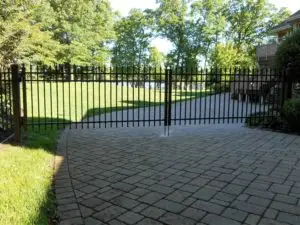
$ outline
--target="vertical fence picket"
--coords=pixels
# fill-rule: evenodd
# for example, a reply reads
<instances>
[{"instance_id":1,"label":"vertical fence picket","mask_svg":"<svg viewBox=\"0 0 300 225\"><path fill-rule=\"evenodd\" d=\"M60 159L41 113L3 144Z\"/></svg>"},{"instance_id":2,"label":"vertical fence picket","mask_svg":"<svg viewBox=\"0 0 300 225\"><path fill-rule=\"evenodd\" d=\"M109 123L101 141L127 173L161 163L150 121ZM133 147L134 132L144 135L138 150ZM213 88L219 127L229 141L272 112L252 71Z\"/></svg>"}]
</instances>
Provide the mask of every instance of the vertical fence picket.
<instances>
[{"instance_id":1,"label":"vertical fence picket","mask_svg":"<svg viewBox=\"0 0 300 225\"><path fill-rule=\"evenodd\" d=\"M264 97L265 93L263 89L262 90L263 85L263 81L264 79L263 75L259 69L256 69L256 73L259 77L260 75L260 79L258 83L258 84L260 88L260 96L258 100L258 116L257 116L258 118L260 122L261 120L262 108L262 104L264 108L264 103L261 101L264 101ZM257 118L256 119L254 120L257 120Z\"/></svg>"},{"instance_id":2,"label":"vertical fence picket","mask_svg":"<svg viewBox=\"0 0 300 225\"><path fill-rule=\"evenodd\" d=\"M205 100L206 98L206 83L203 78L203 68L200 68L200 79L201 87L203 91L202 90L201 95L202 97L202 92L205 92L203 93ZM200 103L199 112L199 125L202 124L203 117L202 114L202 98L199 98L199 105ZM205 82L205 86L204 84Z\"/></svg>"},{"instance_id":3,"label":"vertical fence picket","mask_svg":"<svg viewBox=\"0 0 300 225\"><path fill-rule=\"evenodd\" d=\"M246 79L246 75L247 73L245 68L241 68L239 69L240 73L239 78L239 82L242 82L242 92L240 93L239 98L241 98L239 102L241 102L241 118L240 122L243 122L244 116L245 115L247 115L247 113L245 109L245 105L247 104L247 97L246 99L247 93L247 87L248 87Z\"/></svg>"},{"instance_id":4,"label":"vertical fence picket","mask_svg":"<svg viewBox=\"0 0 300 225\"><path fill-rule=\"evenodd\" d=\"M104 66L104 125L106 129L107 125L107 95L106 97L107 91L107 73L106 66Z\"/></svg>"},{"instance_id":5,"label":"vertical fence picket","mask_svg":"<svg viewBox=\"0 0 300 225\"><path fill-rule=\"evenodd\" d=\"M183 83L183 68L181 65L180 70L180 117L179 115L180 119L179 117L180 126L182 123L182 109L183 93L183 89L182 91Z\"/></svg>"},{"instance_id":6,"label":"vertical fence picket","mask_svg":"<svg viewBox=\"0 0 300 225\"><path fill-rule=\"evenodd\" d=\"M24 63L22 66L22 73L21 71L22 79L22 94L23 100L22 98L23 105L22 103L23 109L23 114L22 127L24 128L24 132L27 132L27 125L28 115L27 98L27 93L26 76L26 69Z\"/></svg>"},{"instance_id":7,"label":"vertical fence picket","mask_svg":"<svg viewBox=\"0 0 300 225\"><path fill-rule=\"evenodd\" d=\"M124 74L125 76L124 71L123 65L121 68L121 83L122 81L121 88L121 106L122 116L121 120L122 120L121 124L123 125L121 125L123 128L124 118L124 99L123 95L124 89Z\"/></svg>"},{"instance_id":8,"label":"vertical fence picket","mask_svg":"<svg viewBox=\"0 0 300 225\"><path fill-rule=\"evenodd\" d=\"M83 72L84 68L82 67L80 67L80 106L81 110L80 114L81 113L80 117L81 119L80 124L81 122L81 128L82 130L84 125L83 116L84 116L83 113L83 87L84 79L83 74L84 70Z\"/></svg>"},{"instance_id":9,"label":"vertical fence picket","mask_svg":"<svg viewBox=\"0 0 300 225\"><path fill-rule=\"evenodd\" d=\"M185 65L184 76L185 87L184 89L185 93L184 98L184 125L188 124L187 123L187 75L188 77L187 72L187 68Z\"/></svg>"},{"instance_id":10,"label":"vertical fence picket","mask_svg":"<svg viewBox=\"0 0 300 225\"><path fill-rule=\"evenodd\" d=\"M127 90L126 89L127 93L127 99L126 97L127 106L127 115L126 113L127 117L127 127L129 127L129 100L130 102L129 95L129 86L130 88L129 81L129 69L127 65L126 68L126 76Z\"/></svg>"},{"instance_id":11,"label":"vertical fence picket","mask_svg":"<svg viewBox=\"0 0 300 225\"><path fill-rule=\"evenodd\" d=\"M164 90L165 95L164 98L165 96L164 103L164 126L167 127L168 125L168 87L169 89L168 84L168 72L169 72L168 68L165 68L165 92Z\"/></svg>"},{"instance_id":12,"label":"vertical fence picket","mask_svg":"<svg viewBox=\"0 0 300 225\"><path fill-rule=\"evenodd\" d=\"M235 95L235 99L237 106L236 111L237 111L235 120L237 124L240 118L242 118L241 110L240 109L239 94L237 94L237 98ZM240 68L236 69L235 68L235 72L234 77L236 77L238 73L239 78L237 81L235 78L234 82L237 84L235 84L237 87L237 93L239 93L241 88L240 85L241 85L240 82Z\"/></svg>"},{"instance_id":13,"label":"vertical fence picket","mask_svg":"<svg viewBox=\"0 0 300 225\"><path fill-rule=\"evenodd\" d=\"M235 99L232 99L232 116L231 120L233 124L234 122L235 117L237 117L238 113L238 111L236 116L235 108L236 110L235 105L235 101L236 103ZM237 68L235 67L233 71L234 75L233 73L233 88L235 92L236 90L236 83L237 83L235 78L237 74Z\"/></svg>"},{"instance_id":14,"label":"vertical fence picket","mask_svg":"<svg viewBox=\"0 0 300 225\"><path fill-rule=\"evenodd\" d=\"M73 65L73 76L74 92L74 109L75 119L74 117L75 123L75 127L77 130L78 124L77 109L77 69L75 65Z\"/></svg>"},{"instance_id":15,"label":"vertical fence picket","mask_svg":"<svg viewBox=\"0 0 300 225\"><path fill-rule=\"evenodd\" d=\"M174 96L175 94L174 99L174 124L176 127L177 123L177 107L178 101L177 97L178 98L177 94L178 84L178 66L176 65L174 72L175 72L174 75L174 83L173 85L175 90L174 91Z\"/></svg>"},{"instance_id":16,"label":"vertical fence picket","mask_svg":"<svg viewBox=\"0 0 300 225\"><path fill-rule=\"evenodd\" d=\"M115 99L115 106L113 107L117 108L115 109L118 110L118 79L119 75L118 70L118 66L116 66L115 81L115 96L116 94ZM117 111L116 112L116 129L118 126L119 121L118 118L118 111Z\"/></svg>"},{"instance_id":17,"label":"vertical fence picket","mask_svg":"<svg viewBox=\"0 0 300 225\"><path fill-rule=\"evenodd\" d=\"M230 108L231 97L229 93L228 98L228 110L227 119L227 123L231 122L230 121L230 112L231 106ZM232 82L233 82L235 81L231 81L232 77L234 77L232 74L232 68L229 68L229 73L230 81L229 79L228 84L232 89ZM234 88L233 91L235 91Z\"/></svg>"},{"instance_id":18,"label":"vertical fence picket","mask_svg":"<svg viewBox=\"0 0 300 225\"><path fill-rule=\"evenodd\" d=\"M153 94L155 96L153 97L154 103L154 107L153 107L154 109L154 113L153 118L154 116L153 120L154 119L153 124L155 127L156 123L156 107L157 109L156 103L156 99L157 95L156 97L157 91L156 93L157 89L157 85L156 87L157 83L157 79L156 74L157 76L156 71L156 65L154 68L153 74L154 72L153 76L154 84Z\"/></svg>"},{"instance_id":19,"label":"vertical fence picket","mask_svg":"<svg viewBox=\"0 0 300 225\"><path fill-rule=\"evenodd\" d=\"M8 88L10 88L10 85L8 77L11 75L9 68L5 69L4 68L3 77L3 96L3 103L5 106L3 114L3 122L4 120L3 128L6 130L13 128L13 125L9 126L9 115L13 115L12 114L11 110L9 113L10 107L13 103L9 100L11 100L11 96L8 96Z\"/></svg>"},{"instance_id":20,"label":"vertical fence picket","mask_svg":"<svg viewBox=\"0 0 300 225\"><path fill-rule=\"evenodd\" d=\"M218 117L217 115L218 119L217 117L218 121L218 125L220 123L221 117L220 118L221 112L221 96L222 92L221 90L220 92L218 98ZM219 75L218 79L219 78L218 82L220 83L220 89L222 90L223 89L222 84L222 70L220 67L219 71ZM226 93L227 90L225 85L224 87L224 91L226 91L223 93Z\"/></svg>"},{"instance_id":21,"label":"vertical fence picket","mask_svg":"<svg viewBox=\"0 0 300 225\"><path fill-rule=\"evenodd\" d=\"M191 125L192 121L192 102L193 96L191 95L193 95L192 91L193 77L193 67L191 67L189 71L188 69L189 74L186 76L188 76L190 80L189 87L187 91L189 95L188 100L189 98L189 125Z\"/></svg>"},{"instance_id":22,"label":"vertical fence picket","mask_svg":"<svg viewBox=\"0 0 300 225\"><path fill-rule=\"evenodd\" d=\"M136 104L140 105L142 104L141 101L141 96L140 98L141 93L140 93L141 91L139 85L141 81L140 65L138 68L137 75L138 91L137 89L138 103ZM137 125L139 128L140 124L140 109L141 111L140 107L138 107L137 112ZM145 99L143 99L143 105L144 107L144 103ZM134 105L134 99L132 100L133 102Z\"/></svg>"},{"instance_id":23,"label":"vertical fence picket","mask_svg":"<svg viewBox=\"0 0 300 225\"><path fill-rule=\"evenodd\" d=\"M98 68L97 66L98 78L97 76L98 80L98 122L97 120L98 124L98 128L101 128L101 122L102 124L101 115L101 96L102 98L101 90L102 74L102 70L100 65Z\"/></svg>"},{"instance_id":24,"label":"vertical fence picket","mask_svg":"<svg viewBox=\"0 0 300 225\"><path fill-rule=\"evenodd\" d=\"M151 73L151 67L148 68L148 74L147 72L148 78L147 76L148 80L148 83L149 87L148 94L149 99L148 100L148 126L152 125L151 124L150 122L151 120L151 89L152 91L151 87L152 83L151 85L151 77L150 79Z\"/></svg>"},{"instance_id":25,"label":"vertical fence picket","mask_svg":"<svg viewBox=\"0 0 300 225\"><path fill-rule=\"evenodd\" d=\"M10 124L12 128L13 121L13 117L9 115L12 115L13 111L13 95L12 91L13 93L12 86L12 79L11 72L12 72L11 68L9 68L9 72L7 77L8 83L9 84L8 87L8 97L7 102L8 100L9 106L7 116L8 116L7 120L8 124L7 123L7 128L9 128L9 124Z\"/></svg>"},{"instance_id":26,"label":"vertical fence picket","mask_svg":"<svg viewBox=\"0 0 300 225\"><path fill-rule=\"evenodd\" d=\"M5 129L5 122L6 124L4 117L5 109L7 106L3 99L3 93L6 88L6 85L2 84L4 83L3 80L5 72L4 69L3 70L0 66L0 107L1 105L0 112L0 126Z\"/></svg>"},{"instance_id":27,"label":"vertical fence picket","mask_svg":"<svg viewBox=\"0 0 300 225\"><path fill-rule=\"evenodd\" d=\"M259 79L258 74L257 74L255 69L253 67L252 72L252 76L254 76L255 82L254 81L256 94L255 96L256 96L254 100L254 116L256 121L258 116L257 113L257 105L259 104L260 98L261 86L259 86Z\"/></svg>"},{"instance_id":28,"label":"vertical fence picket","mask_svg":"<svg viewBox=\"0 0 300 225\"><path fill-rule=\"evenodd\" d=\"M21 143L21 106L20 101L21 103L20 94L19 74L19 69L18 65L14 64L11 66L12 78L12 86L13 106L13 117L14 131L15 135L14 138L16 143Z\"/></svg>"},{"instance_id":29,"label":"vertical fence picket","mask_svg":"<svg viewBox=\"0 0 300 225\"><path fill-rule=\"evenodd\" d=\"M68 117L69 117L67 122L64 118L63 122L65 126L66 122L69 126L69 128L70 130L73 122L72 111L72 106L71 108L73 98L71 98L71 82L73 82L72 77L73 77L71 72L71 68L70 64L67 64L67 74L68 80L67 78L68 86L68 95L69 99L68 104L69 102L68 106L68 110L69 112Z\"/></svg>"},{"instance_id":30,"label":"vertical fence picket","mask_svg":"<svg viewBox=\"0 0 300 225\"><path fill-rule=\"evenodd\" d=\"M43 120L44 122L43 127L45 131L46 129L47 120L46 115L47 115L46 102L46 74L45 75L46 68L47 67L43 66L41 68L41 76L42 80L41 83L42 89L43 89L41 98L44 100L42 100L43 104L43 113L42 115L44 116Z\"/></svg>"},{"instance_id":31,"label":"vertical fence picket","mask_svg":"<svg viewBox=\"0 0 300 225\"><path fill-rule=\"evenodd\" d=\"M144 65L143 70L143 87L144 85L143 92L143 127L145 127L146 117L146 76L145 72L146 74L146 69ZM138 89L140 92L140 84L138 84ZM140 72L140 68L139 66L139 70Z\"/></svg>"},{"instance_id":32,"label":"vertical fence picket","mask_svg":"<svg viewBox=\"0 0 300 225\"><path fill-rule=\"evenodd\" d=\"M65 88L67 87L66 84L68 77L67 79L66 65L62 65L61 67L61 71L59 71L61 78L60 83L58 83L59 87L61 84L62 88L62 105L58 104L57 106L58 108L62 107L63 123L65 122L66 114L66 98L68 99L69 99L68 96L66 97L66 92ZM60 126L60 119L58 119L57 122ZM56 91L59 93L60 96L59 90ZM70 102L67 103L70 104ZM68 106L67 107L68 109Z\"/></svg>"},{"instance_id":33,"label":"vertical fence picket","mask_svg":"<svg viewBox=\"0 0 300 225\"><path fill-rule=\"evenodd\" d=\"M159 78L160 76L159 81L160 82L159 85L160 90L159 93L159 103L160 101L159 108L159 124L161 127L162 117L162 68L160 65Z\"/></svg>"},{"instance_id":34,"label":"vertical fence picket","mask_svg":"<svg viewBox=\"0 0 300 225\"><path fill-rule=\"evenodd\" d=\"M195 71L193 75L195 81L194 90L195 93L192 93L196 96L193 97L194 101L194 116L193 121L194 119L194 125L196 125L197 117L196 119L197 107L197 99L201 97L198 96L198 73L197 75L198 69L196 65L195 70ZM201 96L201 91L200 94Z\"/></svg>"},{"instance_id":35,"label":"vertical fence picket","mask_svg":"<svg viewBox=\"0 0 300 225\"><path fill-rule=\"evenodd\" d=\"M92 111L93 119L93 128L95 128L95 67L93 64L92 69L92 94L93 104L92 102L93 107Z\"/></svg>"},{"instance_id":36,"label":"vertical fence picket","mask_svg":"<svg viewBox=\"0 0 300 225\"><path fill-rule=\"evenodd\" d=\"M172 110L172 68L170 68L168 72L168 127L171 126Z\"/></svg>"},{"instance_id":37,"label":"vertical fence picket","mask_svg":"<svg viewBox=\"0 0 300 225\"><path fill-rule=\"evenodd\" d=\"M132 95L133 93L132 98L133 96L132 102L134 103L135 89L135 78L134 80L135 76L135 67L133 64L132 68L132 72L133 70L132 75L132 85L133 83L132 87L133 85L132 91ZM134 117L135 119L135 115L134 111L135 113L134 105L132 107L132 124L133 128L135 126L135 122ZM138 111L139 113L139 108ZM138 122L139 124L139 121Z\"/></svg>"}]
</instances>

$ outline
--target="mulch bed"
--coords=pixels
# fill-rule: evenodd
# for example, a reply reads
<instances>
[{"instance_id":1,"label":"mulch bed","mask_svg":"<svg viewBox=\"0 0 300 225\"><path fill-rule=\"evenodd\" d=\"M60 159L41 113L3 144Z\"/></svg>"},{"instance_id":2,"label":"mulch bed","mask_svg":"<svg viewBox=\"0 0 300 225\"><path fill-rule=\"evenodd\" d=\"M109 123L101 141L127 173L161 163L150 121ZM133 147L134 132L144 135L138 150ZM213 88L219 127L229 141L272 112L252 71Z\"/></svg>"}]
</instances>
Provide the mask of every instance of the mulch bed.
<instances>
[{"instance_id":1,"label":"mulch bed","mask_svg":"<svg viewBox=\"0 0 300 225\"><path fill-rule=\"evenodd\" d=\"M246 126L249 128L253 128L265 130L270 131L276 132L289 134L293 135L297 135L300 136L300 132L298 131L294 131L290 129L285 125L287 124L279 124L274 126L270 125L262 125L250 126Z\"/></svg>"},{"instance_id":2,"label":"mulch bed","mask_svg":"<svg viewBox=\"0 0 300 225\"><path fill-rule=\"evenodd\" d=\"M0 143L10 136L12 133L11 131L6 131L0 128Z\"/></svg>"}]
</instances>

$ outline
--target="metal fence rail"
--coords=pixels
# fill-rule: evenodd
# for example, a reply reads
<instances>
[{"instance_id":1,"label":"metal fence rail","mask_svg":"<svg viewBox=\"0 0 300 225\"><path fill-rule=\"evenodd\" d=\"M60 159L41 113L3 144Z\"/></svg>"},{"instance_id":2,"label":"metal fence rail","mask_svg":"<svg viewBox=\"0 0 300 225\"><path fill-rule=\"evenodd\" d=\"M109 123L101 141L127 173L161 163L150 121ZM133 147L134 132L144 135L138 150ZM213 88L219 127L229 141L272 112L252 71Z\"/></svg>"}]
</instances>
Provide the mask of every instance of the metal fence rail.
<instances>
[{"instance_id":1,"label":"metal fence rail","mask_svg":"<svg viewBox=\"0 0 300 225\"><path fill-rule=\"evenodd\" d=\"M43 67L31 66L23 69L24 76L22 80L21 90L22 108L27 119L27 125L33 129L43 129L68 127L73 128L98 128L113 127L185 125L224 123L243 123L252 113L258 118L272 118L276 115L276 111L283 102L282 95L284 91L283 74L273 69L258 70L246 69L207 69L176 67L168 68L132 67L83 67L66 65L68 66Z\"/></svg>"}]
</instances>

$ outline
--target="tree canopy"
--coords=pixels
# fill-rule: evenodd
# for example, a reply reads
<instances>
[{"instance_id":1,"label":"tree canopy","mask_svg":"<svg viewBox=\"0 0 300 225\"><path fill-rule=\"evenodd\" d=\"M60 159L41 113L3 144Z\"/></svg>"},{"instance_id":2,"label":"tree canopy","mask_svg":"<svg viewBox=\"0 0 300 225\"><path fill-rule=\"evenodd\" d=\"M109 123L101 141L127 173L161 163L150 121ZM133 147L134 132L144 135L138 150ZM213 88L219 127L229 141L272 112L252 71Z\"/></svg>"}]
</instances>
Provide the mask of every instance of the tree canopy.
<instances>
[{"instance_id":1,"label":"tree canopy","mask_svg":"<svg viewBox=\"0 0 300 225\"><path fill-rule=\"evenodd\" d=\"M299 65L300 61L300 30L296 30L293 34L287 37L279 46L276 53L276 64L279 69L283 69L288 67L290 63L291 64L294 65Z\"/></svg>"},{"instance_id":2,"label":"tree canopy","mask_svg":"<svg viewBox=\"0 0 300 225\"><path fill-rule=\"evenodd\" d=\"M109 0L19 0L11 1L5 0L0 2L0 64L8 64L14 62L47 65L62 63L68 63L82 65L96 65L108 63L119 66L126 66L142 64L149 64L157 66L165 62L178 65L194 66L200 63L204 66L214 66L229 65L241 67L255 65L255 46L271 41L268 32L272 27L280 23L291 14L286 8L279 9L265 0L157 0L158 8L144 10L132 9L127 17L122 17L112 9ZM173 47L169 52L167 56L163 56L160 52L151 45L151 41L157 37L166 39L171 42Z\"/></svg>"},{"instance_id":3,"label":"tree canopy","mask_svg":"<svg viewBox=\"0 0 300 225\"><path fill-rule=\"evenodd\" d=\"M109 58L109 48L108 43L114 40L114 31L113 26L115 19L115 14L111 8L109 2L105 0L98 1L94 0L35 0L33 1L3 1L0 3L1 13L0 25L1 29L0 38L0 63L5 64L17 61L24 63L52 64L57 63L92 64L97 64L104 63Z\"/></svg>"},{"instance_id":4,"label":"tree canopy","mask_svg":"<svg viewBox=\"0 0 300 225\"><path fill-rule=\"evenodd\" d=\"M145 64L147 60L147 51L150 45L150 41L152 34L149 21L141 10L134 9L130 11L130 12L128 17L123 18L115 24L116 37L115 44L114 43L112 62L114 65L121 66L129 66L136 65Z\"/></svg>"}]
</instances>

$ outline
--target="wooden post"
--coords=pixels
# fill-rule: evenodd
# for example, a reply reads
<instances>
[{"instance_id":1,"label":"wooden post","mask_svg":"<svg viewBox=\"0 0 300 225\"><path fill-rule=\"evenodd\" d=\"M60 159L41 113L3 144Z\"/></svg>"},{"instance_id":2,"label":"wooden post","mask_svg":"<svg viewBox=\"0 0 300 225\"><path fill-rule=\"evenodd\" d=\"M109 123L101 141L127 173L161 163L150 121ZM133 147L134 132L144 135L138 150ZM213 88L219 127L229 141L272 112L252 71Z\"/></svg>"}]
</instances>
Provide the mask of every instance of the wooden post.
<instances>
[{"instance_id":1,"label":"wooden post","mask_svg":"<svg viewBox=\"0 0 300 225\"><path fill-rule=\"evenodd\" d=\"M11 64L12 78L12 82L13 102L13 119L14 129L15 139L14 139L17 144L20 144L21 142L21 116L20 97L19 72L19 68L17 64L13 64L12 66Z\"/></svg>"}]
</instances>

